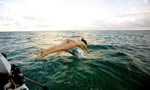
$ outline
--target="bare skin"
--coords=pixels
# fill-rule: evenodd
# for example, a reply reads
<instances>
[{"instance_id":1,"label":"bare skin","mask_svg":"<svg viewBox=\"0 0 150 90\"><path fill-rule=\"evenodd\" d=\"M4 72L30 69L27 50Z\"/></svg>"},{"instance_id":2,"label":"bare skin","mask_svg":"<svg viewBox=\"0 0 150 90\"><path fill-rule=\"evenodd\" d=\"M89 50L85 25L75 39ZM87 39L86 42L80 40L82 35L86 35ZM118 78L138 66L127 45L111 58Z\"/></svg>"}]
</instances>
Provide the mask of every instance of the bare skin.
<instances>
[{"instance_id":1,"label":"bare skin","mask_svg":"<svg viewBox=\"0 0 150 90\"><path fill-rule=\"evenodd\" d=\"M45 50L41 50L40 52L36 57L36 59L41 59L50 54L58 52L58 53L64 51L70 53L71 53L70 50L71 49L77 47L81 48L81 49L87 53L88 53L88 51L85 43L80 40L76 41L68 39L67 40L63 40L65 41L61 43L62 44L56 45Z\"/></svg>"}]
</instances>

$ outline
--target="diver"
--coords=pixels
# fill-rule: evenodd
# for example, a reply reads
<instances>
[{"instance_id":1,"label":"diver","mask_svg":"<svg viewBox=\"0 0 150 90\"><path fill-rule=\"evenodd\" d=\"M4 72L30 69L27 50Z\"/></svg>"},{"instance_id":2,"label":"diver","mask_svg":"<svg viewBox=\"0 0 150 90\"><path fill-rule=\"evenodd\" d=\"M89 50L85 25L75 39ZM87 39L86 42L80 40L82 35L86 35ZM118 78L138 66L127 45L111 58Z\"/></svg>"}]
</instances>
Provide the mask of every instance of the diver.
<instances>
[{"instance_id":1,"label":"diver","mask_svg":"<svg viewBox=\"0 0 150 90\"><path fill-rule=\"evenodd\" d=\"M87 50L87 45L88 45L86 40L83 38L81 40L77 40L77 41L69 39L64 40L61 44L57 45L56 45L45 50L41 50L37 56L36 55L36 59L41 59L48 55L48 54L57 53L55 52L59 53L63 51L67 52L75 56L79 55L78 54L78 48L81 48L84 52L89 53L88 48Z\"/></svg>"}]
</instances>

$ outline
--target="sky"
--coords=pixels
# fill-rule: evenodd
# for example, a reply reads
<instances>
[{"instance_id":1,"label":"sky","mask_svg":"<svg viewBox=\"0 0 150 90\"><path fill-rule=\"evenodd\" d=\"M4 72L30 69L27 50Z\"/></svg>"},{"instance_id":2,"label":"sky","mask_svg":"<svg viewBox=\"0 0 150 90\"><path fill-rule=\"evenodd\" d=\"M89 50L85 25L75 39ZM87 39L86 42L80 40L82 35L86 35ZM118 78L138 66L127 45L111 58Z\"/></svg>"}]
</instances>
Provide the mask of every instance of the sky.
<instances>
[{"instance_id":1,"label":"sky","mask_svg":"<svg viewBox=\"0 0 150 90\"><path fill-rule=\"evenodd\" d=\"M48 30L52 31L59 30L57 31L64 30L150 30L150 0L0 0L0 31L16 31L20 30L27 31L41 31L45 30L46 31Z\"/></svg>"}]
</instances>

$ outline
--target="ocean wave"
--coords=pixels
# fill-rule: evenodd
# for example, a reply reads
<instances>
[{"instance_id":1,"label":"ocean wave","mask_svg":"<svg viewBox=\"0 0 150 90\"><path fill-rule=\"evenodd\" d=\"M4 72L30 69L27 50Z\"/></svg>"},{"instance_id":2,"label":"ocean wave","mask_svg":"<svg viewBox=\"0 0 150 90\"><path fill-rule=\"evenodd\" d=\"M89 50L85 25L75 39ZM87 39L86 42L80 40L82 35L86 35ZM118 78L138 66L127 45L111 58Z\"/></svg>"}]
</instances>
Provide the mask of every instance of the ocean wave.
<instances>
[{"instance_id":1,"label":"ocean wave","mask_svg":"<svg viewBox=\"0 0 150 90\"><path fill-rule=\"evenodd\" d=\"M36 60L32 56L36 55L41 47L38 47L36 44L43 46L44 45L49 45L49 40L51 41L47 35L52 35L50 34L44 33L45 39L43 40L42 37L37 35L43 32L36 33L32 32L33 33L0 33L0 50L7 54L9 58L12 63L14 61L17 65L21 69L25 76L37 81L47 85L50 90L148 90L150 89L149 85L150 81L150 59L149 61L150 56L149 39L146 38L149 34L146 36L142 34L142 37L138 35L140 33L136 33L128 32L132 35L128 36L128 33L122 33L121 35L117 32L106 34L108 33L98 33L100 34L95 33L92 37L87 39L91 40L92 45L87 46L90 52L89 56L88 54L84 57L75 57L69 54L63 55L51 55L45 58L46 59ZM42 88L27 81L26 82L27 86L32 90L39 90ZM105 42L101 43L100 44L99 40L104 39ZM67 36L63 38L69 37L74 38L74 36ZM60 34L55 34L59 36L58 37L62 38ZM35 40L42 40L40 43ZM95 41L97 45L93 45Z\"/></svg>"},{"instance_id":2,"label":"ocean wave","mask_svg":"<svg viewBox=\"0 0 150 90\"><path fill-rule=\"evenodd\" d=\"M28 65L27 70L23 70L26 72L25 74L32 78L36 80L36 76L35 78L34 75L38 75L38 80L48 85L50 89L57 90L70 89L74 90L78 89L83 90L87 90L91 89L94 90L101 89L108 90L113 88L114 89L123 88L127 87L133 90L138 90L138 88L148 88L142 83L146 81L144 79L142 82L141 78L144 78L150 75L148 71L147 71L136 63L135 62L135 58L137 58L133 56L128 52L122 52L119 50L124 48L117 46L104 45L100 45L94 46L96 45L92 45L88 47L90 48L92 52L95 52L100 53L95 50L100 50L103 55L102 57L92 58L92 60L89 58L79 58L71 56L59 56L61 57L53 56L49 57L46 59L38 61L33 61L33 63ZM106 86L111 86L110 88ZM131 84L133 85L131 87L130 83ZM35 70L37 71L39 72L35 72ZM137 74L139 75L134 75ZM146 78L149 79L150 79L150 78ZM44 79L45 81L42 80ZM60 87L55 87L58 86Z\"/></svg>"}]
</instances>

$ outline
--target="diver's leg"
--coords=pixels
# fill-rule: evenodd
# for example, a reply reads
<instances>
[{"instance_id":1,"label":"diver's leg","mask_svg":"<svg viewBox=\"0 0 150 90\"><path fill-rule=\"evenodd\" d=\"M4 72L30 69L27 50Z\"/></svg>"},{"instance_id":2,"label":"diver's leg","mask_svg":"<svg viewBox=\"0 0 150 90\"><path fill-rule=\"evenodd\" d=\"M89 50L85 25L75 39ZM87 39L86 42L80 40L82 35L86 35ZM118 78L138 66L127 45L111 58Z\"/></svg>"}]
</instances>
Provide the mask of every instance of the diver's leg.
<instances>
[{"instance_id":1,"label":"diver's leg","mask_svg":"<svg viewBox=\"0 0 150 90\"><path fill-rule=\"evenodd\" d=\"M51 50L43 53L43 56L47 56L48 54L57 53L55 52L65 51L63 48L59 47L56 48Z\"/></svg>"},{"instance_id":2,"label":"diver's leg","mask_svg":"<svg viewBox=\"0 0 150 90\"><path fill-rule=\"evenodd\" d=\"M45 55L44 56L48 55L49 54L61 51L71 52L69 51L70 49L70 45L68 44L64 44L63 46L54 48L48 51L44 51L43 55L44 53Z\"/></svg>"},{"instance_id":3,"label":"diver's leg","mask_svg":"<svg viewBox=\"0 0 150 90\"><path fill-rule=\"evenodd\" d=\"M36 55L36 59L39 59L44 57L49 54L57 52L62 51L60 46L55 46L46 50L41 50L37 56ZM64 46L64 45L63 44L63 46Z\"/></svg>"},{"instance_id":4,"label":"diver's leg","mask_svg":"<svg viewBox=\"0 0 150 90\"><path fill-rule=\"evenodd\" d=\"M43 58L49 54L56 53L56 52L65 51L64 49L60 47L61 48L56 48L49 51L41 51L41 54L40 55L36 57L36 59L40 59Z\"/></svg>"},{"instance_id":5,"label":"diver's leg","mask_svg":"<svg viewBox=\"0 0 150 90\"><path fill-rule=\"evenodd\" d=\"M58 45L46 50L44 50L40 52L42 54L39 54L36 58L36 59L40 59L48 55L48 54L55 53L61 51L65 51L70 49L67 47L71 47L70 46L69 44L68 46L69 40L65 40L62 44Z\"/></svg>"}]
</instances>

